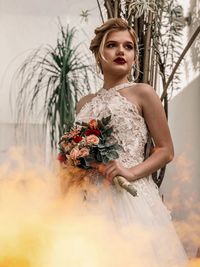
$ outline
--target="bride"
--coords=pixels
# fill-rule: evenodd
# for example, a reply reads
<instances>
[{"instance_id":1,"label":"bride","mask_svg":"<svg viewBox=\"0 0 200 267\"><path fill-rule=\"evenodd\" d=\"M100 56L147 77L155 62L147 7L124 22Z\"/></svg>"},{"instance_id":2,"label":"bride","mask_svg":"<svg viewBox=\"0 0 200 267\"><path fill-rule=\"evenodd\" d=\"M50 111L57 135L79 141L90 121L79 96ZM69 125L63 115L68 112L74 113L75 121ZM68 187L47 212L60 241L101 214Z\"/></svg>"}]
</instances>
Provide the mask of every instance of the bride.
<instances>
[{"instance_id":1,"label":"bride","mask_svg":"<svg viewBox=\"0 0 200 267\"><path fill-rule=\"evenodd\" d=\"M90 49L94 54L98 67L103 75L104 80L103 87L95 94L90 94L82 98L77 105L77 122L87 122L91 119L99 119L111 115L110 124L113 128L112 138L122 146L118 159L111 161L105 165L95 164L93 170L88 172L89 180L83 182L81 187L77 186L82 200L81 213L85 209L90 215L95 214L109 225L110 229L107 233L106 244L102 245L103 249L110 247L116 247L112 255L114 264L104 262L104 266L114 266L161 267L182 267L187 265L187 257L174 229L171 220L170 214L160 199L157 187L151 178L151 174L171 161L174 155L173 146L164 110L159 98L152 87L147 84L130 82L128 79L131 69L138 66L138 55L137 38L133 29L129 27L126 21L118 18L110 19L95 30L95 37L91 42ZM135 186L138 196L134 197L123 189L119 190L113 183L113 178L118 175L123 176ZM154 142L155 147L150 156L144 160L144 148L147 141L147 134L149 130ZM109 234L112 239L114 229L119 236L119 247L115 243L116 239L109 240ZM124 255L122 263L116 260L120 254ZM72 194L76 193L76 186L73 186ZM97 232L99 228L95 227Z\"/></svg>"}]
</instances>

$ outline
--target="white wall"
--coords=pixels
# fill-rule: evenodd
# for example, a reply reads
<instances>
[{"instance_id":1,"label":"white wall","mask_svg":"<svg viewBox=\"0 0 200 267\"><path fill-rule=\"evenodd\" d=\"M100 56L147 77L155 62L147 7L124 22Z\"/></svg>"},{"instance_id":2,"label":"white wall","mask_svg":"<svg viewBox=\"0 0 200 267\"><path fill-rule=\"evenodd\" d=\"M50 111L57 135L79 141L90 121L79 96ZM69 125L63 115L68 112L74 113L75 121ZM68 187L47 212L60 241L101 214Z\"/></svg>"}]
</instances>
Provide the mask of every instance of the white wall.
<instances>
[{"instance_id":1,"label":"white wall","mask_svg":"<svg viewBox=\"0 0 200 267\"><path fill-rule=\"evenodd\" d=\"M88 45L95 27L101 22L96 2L92 0L77 1L69 0L60 0L56 1L52 0L47 0L43 1L37 0L20 0L16 1L10 0L0 0L0 65L0 122L4 123L16 121L10 109L10 94L12 95L13 105L15 105L16 92L15 84L13 84L12 91L10 91L11 80L18 67L22 64L23 61L32 50L46 44L55 46L58 33L58 17L60 17L63 25L66 26L69 21L71 27L75 26L79 29L79 33L76 36L76 43L84 42ZM89 10L89 21L87 22L81 19L80 14L83 10Z\"/></svg>"},{"instance_id":2,"label":"white wall","mask_svg":"<svg viewBox=\"0 0 200 267\"><path fill-rule=\"evenodd\" d=\"M26 147L24 153L30 160L32 155L27 152L30 149L36 149L40 147L41 151L41 160L48 160L48 155L44 155L49 148L46 144L46 136L42 129L42 120L31 118L30 123L26 125L27 133L28 138L24 138L22 129L15 129L16 115L16 111L15 107L18 88L13 80L13 75L32 50L41 46L48 45L55 46L58 35L58 19L59 17L64 27L69 23L71 27L75 26L78 30L75 40L75 45L81 42L85 42L88 46L95 27L101 22L96 2L97 1L89 0L80 1L76 0L42 0L20 0L16 1L10 0L0 0L0 89L0 164L8 157L10 147L17 145ZM80 15L82 11L89 10L88 22L81 19ZM11 109L11 101L12 103L12 112ZM12 82L12 89L10 87Z\"/></svg>"},{"instance_id":3,"label":"white wall","mask_svg":"<svg viewBox=\"0 0 200 267\"><path fill-rule=\"evenodd\" d=\"M42 153L41 158L43 160L47 149L49 149L45 142L46 136L42 129L42 125L37 125L42 123L42 119L35 118L31 118L30 123L26 125L28 138L24 138L22 129L15 130L16 114L16 100L18 89L14 79L13 83L12 81L14 74L22 63L33 50L41 46L48 45L55 46L58 35L58 16L65 27L69 22L71 27L76 26L79 31L75 38L75 43L84 42L88 45L95 27L101 22L98 9L95 1L91 0L78 1L70 0L60 0L56 1L52 0L20 0L16 1L10 0L0 0L0 88L0 164L4 161L8 155L10 147L17 145L22 145L26 148L24 152L28 157L27 149L35 147L40 147ZM89 10L88 22L81 19L80 15L82 11ZM12 89L10 87L12 82ZM16 134L18 137L16 140Z\"/></svg>"},{"instance_id":4,"label":"white wall","mask_svg":"<svg viewBox=\"0 0 200 267\"><path fill-rule=\"evenodd\" d=\"M15 125L10 123L1 123L0 126L0 165L3 163L8 163L8 159L14 156L12 152L14 147L18 150L18 154L19 154L28 161L34 163L39 162L43 164L47 164L47 157L46 153L48 148L46 138L46 129L40 124L32 124L26 125L26 129L21 126L15 127Z\"/></svg>"},{"instance_id":5,"label":"white wall","mask_svg":"<svg viewBox=\"0 0 200 267\"><path fill-rule=\"evenodd\" d=\"M177 230L190 256L194 256L200 246L200 229L199 225L200 219L200 148L199 144L200 122L200 107L199 103L200 99L200 76L194 80L179 94L170 102L169 109L169 123L174 144L175 152L175 157L173 162L169 164L163 183L161 187L161 191L164 195L164 200L169 209L171 210L173 219L177 222Z\"/></svg>"},{"instance_id":6,"label":"white wall","mask_svg":"<svg viewBox=\"0 0 200 267\"><path fill-rule=\"evenodd\" d=\"M163 183L162 187L164 191L170 191L175 187L174 182L180 184L184 183L185 188L180 197L184 198L186 193L197 194L200 196L200 153L199 144L200 122L200 107L199 103L200 97L200 76L193 81L179 94L170 102L169 109L169 124L174 144L175 152L175 160L169 166L167 170L167 176ZM165 198L169 198L167 194Z\"/></svg>"}]
</instances>

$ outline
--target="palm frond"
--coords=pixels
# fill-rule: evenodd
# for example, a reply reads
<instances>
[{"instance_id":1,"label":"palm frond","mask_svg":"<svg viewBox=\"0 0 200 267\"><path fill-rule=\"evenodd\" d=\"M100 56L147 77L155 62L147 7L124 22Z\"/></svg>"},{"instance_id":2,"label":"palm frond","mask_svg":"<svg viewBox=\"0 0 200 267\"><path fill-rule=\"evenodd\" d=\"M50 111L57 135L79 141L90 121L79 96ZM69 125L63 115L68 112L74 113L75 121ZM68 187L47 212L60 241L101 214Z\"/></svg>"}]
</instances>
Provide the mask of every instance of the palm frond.
<instances>
[{"instance_id":1,"label":"palm frond","mask_svg":"<svg viewBox=\"0 0 200 267\"><path fill-rule=\"evenodd\" d=\"M74 45L73 41L76 32L75 28L70 29L68 25L65 29L61 24L60 27L60 32L55 49L49 45L33 51L18 70L16 75L19 85L19 90L17 100L17 114L19 123L26 121L32 116L36 116L39 112L43 111L43 123L49 126L52 149L56 145L58 140L65 130L71 127L74 122L75 104L83 94L90 92L91 88L91 77L94 77L92 68L89 63L90 61L88 57L81 52L80 45ZM41 101L40 106L41 110L38 111L37 101Z\"/></svg>"}]
</instances>

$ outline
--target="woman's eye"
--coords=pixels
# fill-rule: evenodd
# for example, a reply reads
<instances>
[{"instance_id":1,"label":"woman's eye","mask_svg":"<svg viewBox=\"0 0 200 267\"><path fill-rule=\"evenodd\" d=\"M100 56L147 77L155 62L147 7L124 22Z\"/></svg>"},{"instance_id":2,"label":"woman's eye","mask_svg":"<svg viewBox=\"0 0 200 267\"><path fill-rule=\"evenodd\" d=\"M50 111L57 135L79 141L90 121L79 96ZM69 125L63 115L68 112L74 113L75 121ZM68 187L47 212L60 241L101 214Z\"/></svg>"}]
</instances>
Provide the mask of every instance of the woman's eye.
<instances>
[{"instance_id":1,"label":"woman's eye","mask_svg":"<svg viewBox=\"0 0 200 267\"><path fill-rule=\"evenodd\" d=\"M133 46L129 44L127 44L126 47L127 49L132 50L133 48Z\"/></svg>"},{"instance_id":2,"label":"woman's eye","mask_svg":"<svg viewBox=\"0 0 200 267\"><path fill-rule=\"evenodd\" d=\"M107 48L111 48L115 46L115 44L111 43L106 45Z\"/></svg>"}]
</instances>

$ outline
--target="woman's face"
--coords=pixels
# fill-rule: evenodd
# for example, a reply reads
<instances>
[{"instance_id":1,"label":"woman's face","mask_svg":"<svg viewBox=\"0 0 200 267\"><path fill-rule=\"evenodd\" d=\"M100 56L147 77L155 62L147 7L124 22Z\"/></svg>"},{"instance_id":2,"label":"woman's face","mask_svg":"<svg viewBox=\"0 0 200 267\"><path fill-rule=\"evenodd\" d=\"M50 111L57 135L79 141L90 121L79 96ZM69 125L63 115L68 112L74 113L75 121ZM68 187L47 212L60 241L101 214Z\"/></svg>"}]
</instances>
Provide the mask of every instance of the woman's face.
<instances>
[{"instance_id":1,"label":"woman's face","mask_svg":"<svg viewBox=\"0 0 200 267\"><path fill-rule=\"evenodd\" d=\"M109 33L106 39L105 44L103 49L103 53L102 53L105 59L100 58L100 61L101 65L104 75L108 72L110 73L127 76L129 73L134 62L135 53L133 40L128 30L123 30L125 31L114 31Z\"/></svg>"}]
</instances>

